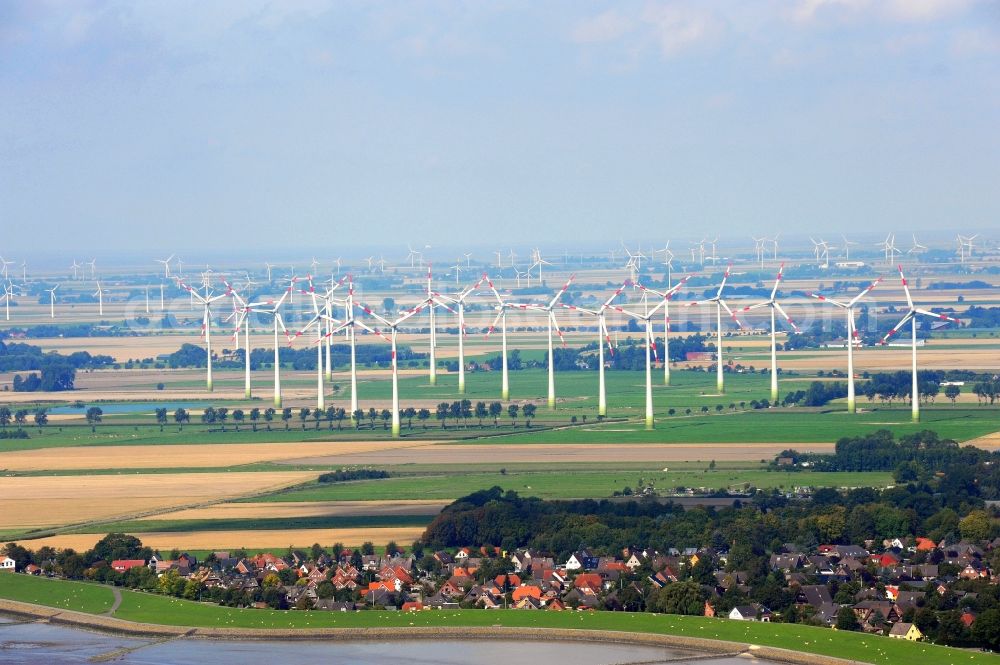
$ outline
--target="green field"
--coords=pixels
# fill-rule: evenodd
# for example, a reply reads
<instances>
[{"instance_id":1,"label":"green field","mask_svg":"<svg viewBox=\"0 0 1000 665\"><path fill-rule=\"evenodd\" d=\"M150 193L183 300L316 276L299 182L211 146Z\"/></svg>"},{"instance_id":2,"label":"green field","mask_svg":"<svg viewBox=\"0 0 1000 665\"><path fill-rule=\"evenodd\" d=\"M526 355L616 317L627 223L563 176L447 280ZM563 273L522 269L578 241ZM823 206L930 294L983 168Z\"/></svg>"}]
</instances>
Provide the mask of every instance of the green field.
<instances>
[{"instance_id":1,"label":"green field","mask_svg":"<svg viewBox=\"0 0 1000 665\"><path fill-rule=\"evenodd\" d=\"M538 612L507 610L428 611L412 613L366 611L352 613L243 610L124 590L122 602L114 617L137 622L189 627L276 628L451 626L491 626L601 630L682 635L784 648L878 664L942 665L964 663L1000 663L996 655L795 624L742 622L698 617L610 612ZM32 578L20 575L2 575L0 579L0 597L56 607L66 607L75 598L86 596L90 601L79 608L82 612L99 613L111 608L111 590L97 585Z\"/></svg>"},{"instance_id":2,"label":"green field","mask_svg":"<svg viewBox=\"0 0 1000 665\"><path fill-rule=\"evenodd\" d=\"M61 580L55 581L18 574L2 573L0 577L0 597L15 600L64 609L94 614L104 613L111 609L114 600L111 588L95 584Z\"/></svg>"},{"instance_id":3,"label":"green field","mask_svg":"<svg viewBox=\"0 0 1000 665\"><path fill-rule=\"evenodd\" d=\"M349 516L326 516L287 518L268 518L254 519L250 518L216 519L138 520L103 523L95 526L91 525L68 531L65 533L90 533L125 532L133 534L152 532L165 532L186 533L200 531L235 530L326 529L376 527L423 526L429 523L431 517L420 515L351 515Z\"/></svg>"},{"instance_id":4,"label":"green field","mask_svg":"<svg viewBox=\"0 0 1000 665\"><path fill-rule=\"evenodd\" d=\"M662 493L668 493L678 486L718 489L738 488L748 484L761 488L779 488L790 489L796 486L837 487L882 486L893 484L890 473L810 472L771 472L758 468L699 470L690 469L664 472L653 463L645 470L580 470L567 468L547 471L520 471L514 470L472 473L458 466L449 473L392 477L383 479L324 484L313 483L251 500L255 501L334 501L357 500L455 499L475 491L498 485L523 495L550 499L610 497L614 491L651 485Z\"/></svg>"}]
</instances>

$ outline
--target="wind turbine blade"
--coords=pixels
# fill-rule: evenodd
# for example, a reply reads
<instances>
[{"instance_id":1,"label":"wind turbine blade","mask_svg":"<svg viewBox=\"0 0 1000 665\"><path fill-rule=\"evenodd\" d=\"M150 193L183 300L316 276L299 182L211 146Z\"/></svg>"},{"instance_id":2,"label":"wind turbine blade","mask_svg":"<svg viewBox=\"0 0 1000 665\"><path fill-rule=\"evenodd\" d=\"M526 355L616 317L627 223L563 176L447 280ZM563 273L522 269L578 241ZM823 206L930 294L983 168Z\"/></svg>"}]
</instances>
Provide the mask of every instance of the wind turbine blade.
<instances>
[{"instance_id":1,"label":"wind turbine blade","mask_svg":"<svg viewBox=\"0 0 1000 665\"><path fill-rule=\"evenodd\" d=\"M778 302L774 302L774 306L779 313L783 316L785 320L792 328L795 332L799 332L799 327L795 324L791 317L787 314Z\"/></svg>"},{"instance_id":2,"label":"wind turbine blade","mask_svg":"<svg viewBox=\"0 0 1000 665\"><path fill-rule=\"evenodd\" d=\"M563 333L559 327L553 311L549 313L551 323L555 331L558 335L562 344L563 348L566 348L567 344Z\"/></svg>"},{"instance_id":3,"label":"wind turbine blade","mask_svg":"<svg viewBox=\"0 0 1000 665\"><path fill-rule=\"evenodd\" d=\"M941 313L937 313L922 309L917 308L914 311L919 314L933 318L947 321L958 324L961 324L961 320L946 315Z\"/></svg>"},{"instance_id":4,"label":"wind turbine blade","mask_svg":"<svg viewBox=\"0 0 1000 665\"><path fill-rule=\"evenodd\" d=\"M912 309L881 339L880 344L885 345L889 339L899 331L914 315L914 311Z\"/></svg>"},{"instance_id":5,"label":"wind turbine blade","mask_svg":"<svg viewBox=\"0 0 1000 665\"><path fill-rule=\"evenodd\" d=\"M500 320L504 313L503 307L501 307L497 315L489 327L487 332L484 337L484 339L488 339L495 329L497 324Z\"/></svg>"},{"instance_id":6,"label":"wind turbine blade","mask_svg":"<svg viewBox=\"0 0 1000 665\"><path fill-rule=\"evenodd\" d=\"M774 285L771 293L770 300L773 301L775 300L777 291L781 282L783 278L783 273L784 263L782 263L779 268Z\"/></svg>"},{"instance_id":7,"label":"wind turbine blade","mask_svg":"<svg viewBox=\"0 0 1000 665\"><path fill-rule=\"evenodd\" d=\"M552 299L549 304L547 309L551 310L559 300L569 287L576 277L574 273L563 286L556 294Z\"/></svg>"},{"instance_id":8,"label":"wind turbine blade","mask_svg":"<svg viewBox=\"0 0 1000 665\"><path fill-rule=\"evenodd\" d=\"M848 304L848 306L852 306L858 302L862 298L873 290L883 279L881 276L876 279L870 285L851 300Z\"/></svg>"},{"instance_id":9,"label":"wind turbine blade","mask_svg":"<svg viewBox=\"0 0 1000 665\"><path fill-rule=\"evenodd\" d=\"M908 287L908 283L905 277L903 272L902 265L898 265L898 269L901 281L907 301L909 307L912 310L914 306Z\"/></svg>"},{"instance_id":10,"label":"wind turbine blade","mask_svg":"<svg viewBox=\"0 0 1000 665\"><path fill-rule=\"evenodd\" d=\"M741 321L737 318L736 314L731 310L725 301L719 299L718 303L727 312L740 328L743 328L744 326Z\"/></svg>"}]
</instances>

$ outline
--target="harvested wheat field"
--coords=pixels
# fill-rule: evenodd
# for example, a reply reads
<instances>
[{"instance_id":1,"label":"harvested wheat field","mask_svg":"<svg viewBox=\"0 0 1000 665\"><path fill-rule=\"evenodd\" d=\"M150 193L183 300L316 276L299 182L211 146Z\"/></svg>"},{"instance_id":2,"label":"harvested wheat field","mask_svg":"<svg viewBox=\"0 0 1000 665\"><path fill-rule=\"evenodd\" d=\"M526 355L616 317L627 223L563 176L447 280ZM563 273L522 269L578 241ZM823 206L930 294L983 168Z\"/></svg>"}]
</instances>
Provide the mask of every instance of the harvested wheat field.
<instances>
[{"instance_id":1,"label":"harvested wheat field","mask_svg":"<svg viewBox=\"0 0 1000 665\"><path fill-rule=\"evenodd\" d=\"M164 474L109 476L78 476L0 477L0 529L36 527L82 523L94 520L106 520L139 516L149 512L218 501L262 492L273 491L314 478L316 473L293 471L285 472Z\"/></svg>"},{"instance_id":2,"label":"harvested wheat field","mask_svg":"<svg viewBox=\"0 0 1000 665\"><path fill-rule=\"evenodd\" d=\"M380 451L376 454L358 453L331 458L313 457L290 460L282 463L309 464L373 464L386 465L418 463L423 464L451 464L551 462L557 464L580 462L606 462L610 459L638 462L670 462L714 459L720 461L755 461L773 457L778 453L791 447L804 452L832 453L834 448L833 443L784 443L688 444L641 444L601 443L573 444L520 444L516 445L494 444L446 444Z\"/></svg>"},{"instance_id":3,"label":"harvested wheat field","mask_svg":"<svg viewBox=\"0 0 1000 665\"><path fill-rule=\"evenodd\" d=\"M226 503L159 514L144 519L154 520L189 519L196 520L219 519L266 519L334 516L373 516L380 515L403 516L419 515L432 516L438 514L444 506L450 504L449 500L381 500L376 501L265 502L253 503Z\"/></svg>"},{"instance_id":4,"label":"harvested wheat field","mask_svg":"<svg viewBox=\"0 0 1000 665\"><path fill-rule=\"evenodd\" d=\"M372 453L402 447L427 446L430 442L397 441L343 442L319 442L169 445L94 446L36 449L0 453L0 470L15 471L60 471L64 470L125 468L130 469L227 467L262 462L286 461L309 456L321 456L325 459L335 459L339 456L361 453Z\"/></svg>"},{"instance_id":5,"label":"harvested wheat field","mask_svg":"<svg viewBox=\"0 0 1000 665\"><path fill-rule=\"evenodd\" d=\"M305 548L315 543L328 544L340 542L349 547L358 547L368 540L377 545L383 545L389 542L408 543L415 541L423 534L424 527L378 527L363 529L305 529L283 530L223 531L204 531L187 533L155 532L134 534L147 546L162 550L210 550L243 548L252 549L278 549L283 550L289 546ZM101 533L89 534L64 534L22 542L27 546L36 549L45 545L61 549L69 547L81 551L92 548L95 543L107 534Z\"/></svg>"}]
</instances>

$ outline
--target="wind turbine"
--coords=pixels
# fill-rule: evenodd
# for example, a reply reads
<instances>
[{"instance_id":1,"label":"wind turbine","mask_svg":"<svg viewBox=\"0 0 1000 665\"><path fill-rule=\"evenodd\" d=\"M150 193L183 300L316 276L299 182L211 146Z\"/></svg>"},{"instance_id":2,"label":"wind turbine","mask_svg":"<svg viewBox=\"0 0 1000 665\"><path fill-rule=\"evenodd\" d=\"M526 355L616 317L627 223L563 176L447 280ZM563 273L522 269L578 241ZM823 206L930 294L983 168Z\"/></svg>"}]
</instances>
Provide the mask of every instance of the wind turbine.
<instances>
[{"instance_id":1,"label":"wind turbine","mask_svg":"<svg viewBox=\"0 0 1000 665\"><path fill-rule=\"evenodd\" d=\"M770 313L771 325L770 329L771 375L771 404L777 403L778 395L778 375L776 345L776 312L780 314L791 328L797 332L799 328L783 309L777 299L777 292L783 278L783 271L784 263L779 268L774 285L768 300L752 305L743 308L742 312L746 312L768 306Z\"/></svg>"},{"instance_id":2,"label":"wind turbine","mask_svg":"<svg viewBox=\"0 0 1000 665\"><path fill-rule=\"evenodd\" d=\"M662 292L637 284L636 286L644 292L652 293L662 298L662 305L664 308L664 385L670 385L669 333L670 329L669 302L679 291L690 278L690 275L685 277L675 285L664 292Z\"/></svg>"},{"instance_id":3,"label":"wind turbine","mask_svg":"<svg viewBox=\"0 0 1000 665\"><path fill-rule=\"evenodd\" d=\"M78 279L78 272L81 265L74 259L72 263L71 268L73 271L73 278L74 280Z\"/></svg>"},{"instance_id":4,"label":"wind turbine","mask_svg":"<svg viewBox=\"0 0 1000 665\"><path fill-rule=\"evenodd\" d=\"M509 399L509 379L507 349L507 332L506 319L508 304L501 297L494 286L493 282L487 278L487 282L489 287L497 301L498 314L489 327L484 339L488 339L494 330L498 322L501 324L501 366L502 374L501 397L505 401Z\"/></svg>"},{"instance_id":5,"label":"wind turbine","mask_svg":"<svg viewBox=\"0 0 1000 665\"><path fill-rule=\"evenodd\" d=\"M667 270L667 285L669 289L672 284L672 261L675 255L670 249L670 242L669 239L663 249L654 251L654 253L662 253L664 258L663 263Z\"/></svg>"},{"instance_id":6,"label":"wind turbine","mask_svg":"<svg viewBox=\"0 0 1000 665\"><path fill-rule=\"evenodd\" d=\"M313 318L295 336L299 336L315 323L316 329L317 359L317 408L321 410L325 408L324 389L324 360L323 356L324 346L326 351L325 364L327 380L332 380L331 347L330 322L341 323L332 317L332 308L334 301L332 293L343 284L344 278L337 282L324 294L317 294L314 287L311 276L308 276L309 290L303 292L311 297L314 314ZM326 336L323 333L324 324L326 328Z\"/></svg>"},{"instance_id":7,"label":"wind turbine","mask_svg":"<svg viewBox=\"0 0 1000 665\"><path fill-rule=\"evenodd\" d=\"M170 279L170 262L174 259L174 254L171 254L167 259L163 260L155 260L162 264L164 269L164 279Z\"/></svg>"},{"instance_id":8,"label":"wind turbine","mask_svg":"<svg viewBox=\"0 0 1000 665\"><path fill-rule=\"evenodd\" d=\"M855 241L849 241L844 234L841 234L842 239L844 244L844 256L845 260L850 260L850 246L859 244Z\"/></svg>"},{"instance_id":9,"label":"wind turbine","mask_svg":"<svg viewBox=\"0 0 1000 665\"><path fill-rule=\"evenodd\" d=\"M59 284L57 284L50 289L46 289L50 294L50 318L54 319L54 313L55 291L59 288Z\"/></svg>"},{"instance_id":10,"label":"wind turbine","mask_svg":"<svg viewBox=\"0 0 1000 665\"><path fill-rule=\"evenodd\" d=\"M732 266L730 265L726 270L722 281L715 296L704 300L689 302L688 306L715 304L716 308L717 338L717 388L720 394L724 393L724 380L723 365L721 317L721 313L724 308L736 324L742 328L742 324L722 297L723 290L730 275Z\"/></svg>"},{"instance_id":11,"label":"wind turbine","mask_svg":"<svg viewBox=\"0 0 1000 665\"><path fill-rule=\"evenodd\" d=\"M557 324L554 309L558 302L565 293L576 276L572 274L569 279L550 301L547 305L530 305L530 309L545 312L548 320L548 335L547 339L548 361L548 409L554 409L556 404L555 391L554 369L553 330L554 328L565 346L564 337Z\"/></svg>"},{"instance_id":12,"label":"wind turbine","mask_svg":"<svg viewBox=\"0 0 1000 665\"><path fill-rule=\"evenodd\" d=\"M458 390L459 394L465 394L465 373L464 350L464 337L466 334L466 330L464 314L464 303L465 299L477 290L484 281L488 280L488 276L484 273L480 280L470 287L465 289L454 296L443 295L441 298L456 305L457 309L459 329L458 340L458 368L459 372L458 381Z\"/></svg>"},{"instance_id":13,"label":"wind turbine","mask_svg":"<svg viewBox=\"0 0 1000 665\"><path fill-rule=\"evenodd\" d=\"M605 340L610 352L613 356L614 350L606 324L606 311L612 307L612 302L623 293L630 283L627 279L610 297L605 300L597 310L588 309L569 304L561 303L563 308L589 315L597 318L597 335L599 380L598 393L598 417L606 417L607 411L605 377L604 348Z\"/></svg>"},{"instance_id":14,"label":"wind turbine","mask_svg":"<svg viewBox=\"0 0 1000 665\"><path fill-rule=\"evenodd\" d=\"M390 330L390 338L377 329L369 329L383 339L390 342L391 346L392 388L391 430L393 438L400 438L400 423L398 377L398 365L397 342L398 326L418 312L420 308L414 308L408 311L393 321L383 318L367 307L361 306L364 312L379 321Z\"/></svg>"},{"instance_id":15,"label":"wind turbine","mask_svg":"<svg viewBox=\"0 0 1000 665\"><path fill-rule=\"evenodd\" d=\"M8 273L8 266L15 262L7 260L0 255L0 276L5 280L9 280Z\"/></svg>"},{"instance_id":16,"label":"wind turbine","mask_svg":"<svg viewBox=\"0 0 1000 665\"><path fill-rule=\"evenodd\" d=\"M920 417L919 406L918 372L917 365L917 316L924 316L939 320L960 324L960 320L943 314L939 314L916 307L913 302L901 264L898 267L901 283L906 297L908 310L904 316L883 338L879 343L883 345L909 321L911 325L911 345L912 353L911 376L911 409L913 422L919 422Z\"/></svg>"},{"instance_id":17,"label":"wind turbine","mask_svg":"<svg viewBox=\"0 0 1000 665\"><path fill-rule=\"evenodd\" d=\"M10 301L13 296L13 290L12 285L9 281L4 287L3 293L1 297L4 299L5 307L5 317L6 321L10 321Z\"/></svg>"},{"instance_id":18,"label":"wind turbine","mask_svg":"<svg viewBox=\"0 0 1000 665\"><path fill-rule=\"evenodd\" d=\"M917 255L924 253L927 249L927 247L919 243L916 238L915 234L911 234L912 236L913 243L912 247L908 249L906 253L915 255L913 260L918 261Z\"/></svg>"},{"instance_id":19,"label":"wind turbine","mask_svg":"<svg viewBox=\"0 0 1000 665\"><path fill-rule=\"evenodd\" d=\"M664 299L650 310L642 314L622 308L621 311L628 315L645 322L644 331L646 344L645 355L646 366L645 385L645 428L651 431L654 427L654 420L652 390L652 365L651 354L656 356L656 344L653 336L652 319L656 312L667 301ZM666 359L664 364L669 364Z\"/></svg>"},{"instance_id":20,"label":"wind turbine","mask_svg":"<svg viewBox=\"0 0 1000 665\"><path fill-rule=\"evenodd\" d=\"M251 382L250 347L250 329L249 316L252 309L244 298L224 280L233 301L233 312L226 320L234 319L234 332L232 338L239 348L239 338L242 326L246 324L243 330L245 338L245 378L244 397L250 400L252 396Z\"/></svg>"},{"instance_id":21,"label":"wind turbine","mask_svg":"<svg viewBox=\"0 0 1000 665\"><path fill-rule=\"evenodd\" d=\"M97 281L97 291L93 295L98 297L99 303L99 315L103 317L103 294L107 291L102 289L99 281Z\"/></svg>"},{"instance_id":22,"label":"wind turbine","mask_svg":"<svg viewBox=\"0 0 1000 665\"><path fill-rule=\"evenodd\" d=\"M85 265L90 265L91 273L91 279L96 279L96 259L93 259Z\"/></svg>"},{"instance_id":23,"label":"wind turbine","mask_svg":"<svg viewBox=\"0 0 1000 665\"><path fill-rule=\"evenodd\" d=\"M853 347L858 336L855 326L854 309L858 302L875 288L883 279L879 277L848 302L844 302L832 299L816 293L808 293L809 296L821 301L829 303L844 310L846 317L846 341L848 361L848 392L847 401L849 413L856 413L856 406L853 353Z\"/></svg>"},{"instance_id":24,"label":"wind turbine","mask_svg":"<svg viewBox=\"0 0 1000 665\"><path fill-rule=\"evenodd\" d=\"M211 304L230 295L228 292L213 296L203 296L197 290L178 279L178 286L188 291L192 298L203 305L203 314L202 333L205 339L207 367L206 382L206 388L209 393L213 391L212 363L211 344Z\"/></svg>"},{"instance_id":25,"label":"wind turbine","mask_svg":"<svg viewBox=\"0 0 1000 665\"><path fill-rule=\"evenodd\" d=\"M426 277L426 297L406 313L416 314L426 306L428 308L429 322L429 368L428 381L430 385L436 385L436 328L434 311L436 307L442 307L455 313L445 302L441 294L432 289L432 274L431 265L429 262Z\"/></svg>"},{"instance_id":26,"label":"wind turbine","mask_svg":"<svg viewBox=\"0 0 1000 665\"><path fill-rule=\"evenodd\" d=\"M280 379L280 356L278 340L278 332L279 326L286 336L286 341L290 343L291 339L280 315L280 309L291 290L289 286L277 301L270 299L264 302L250 303L246 306L248 316L251 311L272 316L273 320L273 330L274 358L273 362L274 378L274 386L273 403L276 408L282 408L282 399ZM249 335L247 331L247 355L249 358Z\"/></svg>"},{"instance_id":27,"label":"wind turbine","mask_svg":"<svg viewBox=\"0 0 1000 665\"><path fill-rule=\"evenodd\" d=\"M419 252L413 249L411 245L407 244L408 253L404 261L410 261L410 267L413 268L415 267L415 260L420 256Z\"/></svg>"}]
</instances>

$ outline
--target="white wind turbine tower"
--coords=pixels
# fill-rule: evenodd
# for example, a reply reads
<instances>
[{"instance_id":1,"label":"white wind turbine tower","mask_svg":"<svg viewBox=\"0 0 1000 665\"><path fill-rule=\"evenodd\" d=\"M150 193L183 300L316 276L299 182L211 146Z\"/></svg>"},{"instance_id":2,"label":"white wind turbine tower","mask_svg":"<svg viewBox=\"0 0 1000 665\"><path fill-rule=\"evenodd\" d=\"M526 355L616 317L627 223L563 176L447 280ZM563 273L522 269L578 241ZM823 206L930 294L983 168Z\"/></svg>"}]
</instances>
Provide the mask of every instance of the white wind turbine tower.
<instances>
[{"instance_id":1,"label":"white wind turbine tower","mask_svg":"<svg viewBox=\"0 0 1000 665\"><path fill-rule=\"evenodd\" d=\"M964 236L958 233L957 240L959 246L958 251L960 258L960 262L964 265L966 259L972 257L973 249L973 241L978 237L978 233L971 236Z\"/></svg>"},{"instance_id":2,"label":"white wind turbine tower","mask_svg":"<svg viewBox=\"0 0 1000 665\"><path fill-rule=\"evenodd\" d=\"M722 297L722 294L731 272L731 264L726 270L722 281L715 296L704 300L690 302L687 306L708 305L713 304L716 306L717 344L717 389L720 394L724 393L723 353L722 344L722 322L721 313L724 308L736 324L742 329L742 324Z\"/></svg>"},{"instance_id":3,"label":"white wind turbine tower","mask_svg":"<svg viewBox=\"0 0 1000 665\"><path fill-rule=\"evenodd\" d=\"M213 391L212 361L211 344L211 304L230 295L229 292L213 296L203 296L197 290L178 279L178 286L187 290L192 298L203 305L203 314L202 333L205 339L207 367L206 382L206 388L209 393Z\"/></svg>"},{"instance_id":4,"label":"white wind turbine tower","mask_svg":"<svg viewBox=\"0 0 1000 665\"><path fill-rule=\"evenodd\" d=\"M893 234L887 234L886 240L877 245L883 249L886 265L891 265L895 260L895 255L902 252L902 250L897 249L894 244L895 239Z\"/></svg>"},{"instance_id":5,"label":"white wind turbine tower","mask_svg":"<svg viewBox=\"0 0 1000 665\"><path fill-rule=\"evenodd\" d=\"M26 270L26 261L24 260L23 259L21 264L22 270L22 282L27 283Z\"/></svg>"},{"instance_id":6,"label":"white wind turbine tower","mask_svg":"<svg viewBox=\"0 0 1000 665\"><path fill-rule=\"evenodd\" d=\"M459 332L458 337L458 390L459 394L465 394L465 373L464 350L464 338L466 334L465 318L464 313L464 305L465 299L479 289L483 282L489 280L485 272L480 279L473 285L465 289L454 296L443 295L441 298L454 304L457 308Z\"/></svg>"},{"instance_id":7,"label":"white wind turbine tower","mask_svg":"<svg viewBox=\"0 0 1000 665\"><path fill-rule=\"evenodd\" d=\"M534 264L532 267L538 267L538 281L541 286L543 281L542 272L542 266L546 265L551 266L552 264L541 257L540 252L537 248L534 250L535 258ZM531 269L529 266L529 273Z\"/></svg>"},{"instance_id":8,"label":"white wind turbine tower","mask_svg":"<svg viewBox=\"0 0 1000 665\"><path fill-rule=\"evenodd\" d=\"M916 238L915 234L912 234L913 246L907 250L906 254L913 254L915 262L919 261L919 255L923 253L927 250L927 247L919 243Z\"/></svg>"},{"instance_id":9,"label":"white wind turbine tower","mask_svg":"<svg viewBox=\"0 0 1000 665\"><path fill-rule=\"evenodd\" d=\"M752 310L764 307L768 307L770 311L770 339L771 369L770 376L771 404L776 403L778 398L778 375L776 345L776 312L780 314L794 331L798 332L799 328L781 306L777 299L777 292L783 278L783 271L784 263L779 268L774 285L768 300L742 308L744 313Z\"/></svg>"},{"instance_id":10,"label":"white wind turbine tower","mask_svg":"<svg viewBox=\"0 0 1000 665\"><path fill-rule=\"evenodd\" d=\"M241 328L245 337L245 376L244 397L248 399L252 398L250 355L250 327L249 316L252 310L247 302L229 283L223 280L233 300L233 312L226 320L234 320L234 332L232 338L239 348Z\"/></svg>"},{"instance_id":11,"label":"white wind turbine tower","mask_svg":"<svg viewBox=\"0 0 1000 665\"><path fill-rule=\"evenodd\" d=\"M772 260L777 260L778 256L778 240L781 234L777 234L772 238L768 240L772 243L773 251Z\"/></svg>"},{"instance_id":12,"label":"white wind turbine tower","mask_svg":"<svg viewBox=\"0 0 1000 665\"><path fill-rule=\"evenodd\" d=\"M664 385L670 385L669 335L670 327L669 302L674 297L690 278L690 276L685 276L682 280L666 291L662 292L637 284L636 286L645 292L651 293L660 297L662 300L661 304L664 309Z\"/></svg>"},{"instance_id":13,"label":"white wind turbine tower","mask_svg":"<svg viewBox=\"0 0 1000 665\"><path fill-rule=\"evenodd\" d=\"M92 295L98 297L99 305L99 315L103 317L103 295L108 291L102 288L99 281L97 281L97 291Z\"/></svg>"},{"instance_id":14,"label":"white wind turbine tower","mask_svg":"<svg viewBox=\"0 0 1000 665\"><path fill-rule=\"evenodd\" d=\"M334 303L333 292L343 284L343 279L337 282L324 294L318 294L315 289L310 275L309 280L309 290L303 292L311 297L314 316L295 336L299 336L312 325L316 325L317 363L317 409L325 409L324 388L324 366L327 381L332 379L331 343L332 345L331 322L341 323L332 317L332 308ZM326 352L325 363L323 355L324 347ZM326 335L322 334L325 325Z\"/></svg>"},{"instance_id":15,"label":"white wind turbine tower","mask_svg":"<svg viewBox=\"0 0 1000 665\"><path fill-rule=\"evenodd\" d=\"M507 349L507 331L506 320L507 310L509 306L501 297L494 286L492 281L488 279L488 285L497 301L498 314L489 327L484 339L488 339L494 330L498 322L501 324L501 367L502 375L501 398L505 401L509 399L509 383Z\"/></svg>"},{"instance_id":16,"label":"white wind turbine tower","mask_svg":"<svg viewBox=\"0 0 1000 665\"><path fill-rule=\"evenodd\" d=\"M362 306L363 311L370 316L378 320L390 330L391 337L386 337L381 331L369 329L382 338L390 342L391 346L392 390L391 428L393 438L399 438L400 434L399 394L398 385L398 358L396 341L398 332L398 326L417 313L420 308L413 308L391 322L375 313L369 308Z\"/></svg>"},{"instance_id":17,"label":"white wind turbine tower","mask_svg":"<svg viewBox=\"0 0 1000 665\"><path fill-rule=\"evenodd\" d=\"M272 272L273 264L265 262L265 267L267 278L268 283L272 283Z\"/></svg>"},{"instance_id":18,"label":"white wind turbine tower","mask_svg":"<svg viewBox=\"0 0 1000 665\"><path fill-rule=\"evenodd\" d=\"M8 266L15 262L7 260L0 255L0 277L5 280L9 280L8 271Z\"/></svg>"},{"instance_id":19,"label":"white wind turbine tower","mask_svg":"<svg viewBox=\"0 0 1000 665\"><path fill-rule=\"evenodd\" d=\"M156 262L161 263L164 269L164 278L169 280L170 276L170 263L174 258L174 254L171 254L167 259L161 260L156 260Z\"/></svg>"},{"instance_id":20,"label":"white wind turbine tower","mask_svg":"<svg viewBox=\"0 0 1000 665\"><path fill-rule=\"evenodd\" d=\"M569 279L550 301L547 305L530 305L530 309L545 312L548 320L548 335L547 340L548 362L548 409L555 409L556 400L555 395L554 365L553 330L556 331L565 346L564 337L557 324L554 309L558 302L565 293L576 276L572 274Z\"/></svg>"},{"instance_id":21,"label":"white wind turbine tower","mask_svg":"<svg viewBox=\"0 0 1000 665\"><path fill-rule=\"evenodd\" d=\"M54 313L55 291L59 288L59 284L57 284L50 289L46 289L50 295L50 318L54 319Z\"/></svg>"},{"instance_id":22,"label":"white wind turbine tower","mask_svg":"<svg viewBox=\"0 0 1000 665\"><path fill-rule=\"evenodd\" d=\"M78 276L79 270L82 266L74 259L72 263L71 268L73 271L73 280L77 280Z\"/></svg>"},{"instance_id":23,"label":"white wind turbine tower","mask_svg":"<svg viewBox=\"0 0 1000 665\"><path fill-rule=\"evenodd\" d=\"M716 251L716 244L718 241L718 236L713 239L706 242L711 245L711 256L706 258L710 259L713 265L717 264L718 259Z\"/></svg>"},{"instance_id":24,"label":"white wind turbine tower","mask_svg":"<svg viewBox=\"0 0 1000 665\"><path fill-rule=\"evenodd\" d=\"M764 266L764 243L768 240L764 237L760 237L750 236L754 242L754 251L756 260L760 265L760 269L763 270Z\"/></svg>"},{"instance_id":25,"label":"white wind turbine tower","mask_svg":"<svg viewBox=\"0 0 1000 665\"><path fill-rule=\"evenodd\" d=\"M96 279L96 259L93 259L85 264L90 266L90 275L91 279Z\"/></svg>"},{"instance_id":26,"label":"white wind turbine tower","mask_svg":"<svg viewBox=\"0 0 1000 665\"><path fill-rule=\"evenodd\" d=\"M652 390L652 363L651 354L656 356L656 346L653 334L652 319L656 314L657 310L667 301L664 299L650 310L643 314L636 313L626 309L620 309L626 314L644 322L646 371L645 378L645 428L651 431L654 427L654 420Z\"/></svg>"},{"instance_id":27,"label":"white wind turbine tower","mask_svg":"<svg viewBox=\"0 0 1000 665\"><path fill-rule=\"evenodd\" d=\"M408 253L404 261L410 261L410 267L413 268L415 267L415 260L420 257L420 253L412 248L411 244L407 244Z\"/></svg>"},{"instance_id":28,"label":"white wind turbine tower","mask_svg":"<svg viewBox=\"0 0 1000 665\"><path fill-rule=\"evenodd\" d=\"M597 322L598 369L599 375L598 400L598 417L606 417L607 410L605 380L604 345L606 340L610 354L615 352L606 325L606 311L612 307L612 302L621 295L631 282L625 281L609 298L605 300L597 310L587 309L568 304L560 304L564 308L595 317Z\"/></svg>"},{"instance_id":29,"label":"white wind turbine tower","mask_svg":"<svg viewBox=\"0 0 1000 665\"><path fill-rule=\"evenodd\" d=\"M3 293L1 297L4 299L5 307L5 317L6 321L10 321L10 301L13 297L13 289L12 285L9 281L4 287Z\"/></svg>"},{"instance_id":30,"label":"white wind turbine tower","mask_svg":"<svg viewBox=\"0 0 1000 665\"><path fill-rule=\"evenodd\" d=\"M856 413L855 381L853 353L854 346L859 337L855 325L855 306L883 280L879 277L853 298L846 302L835 300L816 293L809 293L809 296L821 301L829 303L844 310L846 317L846 340L848 363L848 389L847 404L849 413Z\"/></svg>"},{"instance_id":31,"label":"white wind turbine tower","mask_svg":"<svg viewBox=\"0 0 1000 665\"><path fill-rule=\"evenodd\" d=\"M674 253L670 249L670 241L668 240L664 248L653 253L663 253L663 264L667 270L667 287L670 288L672 284L672 261L674 257Z\"/></svg>"},{"instance_id":32,"label":"white wind turbine tower","mask_svg":"<svg viewBox=\"0 0 1000 665\"><path fill-rule=\"evenodd\" d=\"M453 270L455 277L455 282L457 286L460 282L460 274L464 269L461 263L460 257L453 266L450 266L451 270Z\"/></svg>"},{"instance_id":33,"label":"white wind turbine tower","mask_svg":"<svg viewBox=\"0 0 1000 665\"><path fill-rule=\"evenodd\" d=\"M844 234L841 234L842 239L844 244L844 259L850 261L850 246L859 244L855 241L848 240Z\"/></svg>"},{"instance_id":34,"label":"white wind turbine tower","mask_svg":"<svg viewBox=\"0 0 1000 665\"><path fill-rule=\"evenodd\" d=\"M273 361L274 381L273 403L276 408L282 408L282 397L280 379L280 350L278 340L278 332L279 326L285 335L286 341L290 344L291 340L280 314L280 309L291 290L289 286L277 301L270 299L266 301L247 304L245 319L251 311L261 314L271 315L273 322L273 346L274 357ZM247 332L247 355L249 358L249 332Z\"/></svg>"},{"instance_id":35,"label":"white wind turbine tower","mask_svg":"<svg viewBox=\"0 0 1000 665\"><path fill-rule=\"evenodd\" d=\"M960 324L960 320L943 314L939 314L916 307L913 302L901 264L898 268L901 282L906 297L908 310L904 316L883 338L880 343L883 345L909 321L911 325L911 346L912 354L911 377L911 406L913 422L919 422L920 417L919 408L919 396L917 358L917 316L924 316L938 320L942 320Z\"/></svg>"}]
</instances>

